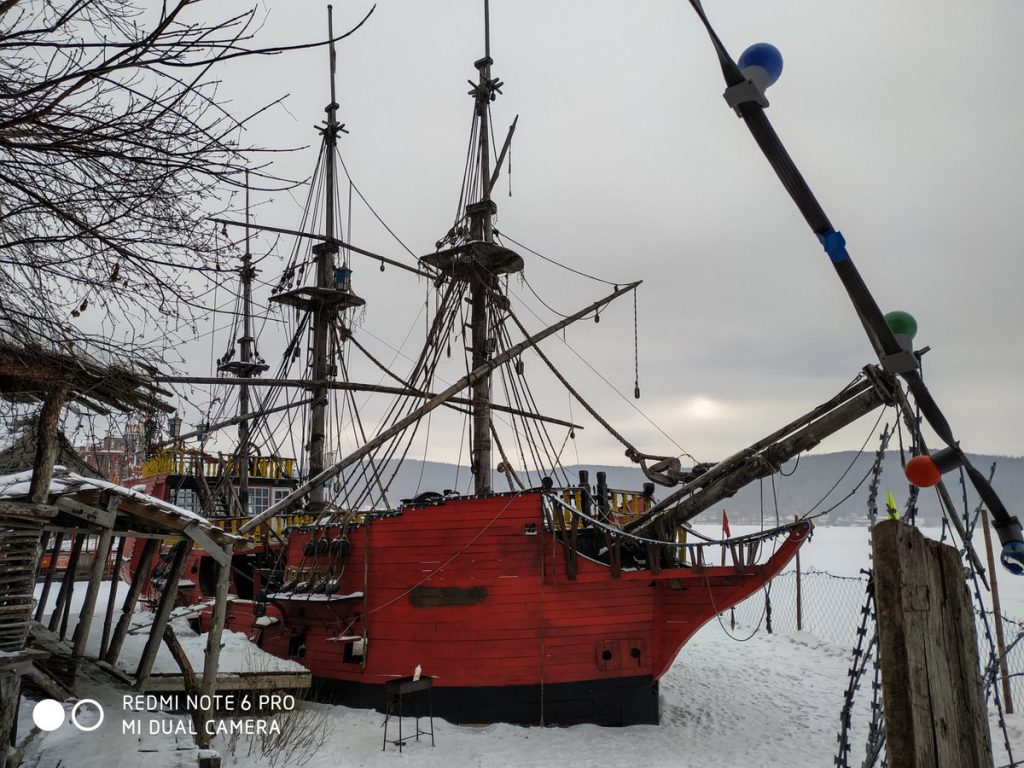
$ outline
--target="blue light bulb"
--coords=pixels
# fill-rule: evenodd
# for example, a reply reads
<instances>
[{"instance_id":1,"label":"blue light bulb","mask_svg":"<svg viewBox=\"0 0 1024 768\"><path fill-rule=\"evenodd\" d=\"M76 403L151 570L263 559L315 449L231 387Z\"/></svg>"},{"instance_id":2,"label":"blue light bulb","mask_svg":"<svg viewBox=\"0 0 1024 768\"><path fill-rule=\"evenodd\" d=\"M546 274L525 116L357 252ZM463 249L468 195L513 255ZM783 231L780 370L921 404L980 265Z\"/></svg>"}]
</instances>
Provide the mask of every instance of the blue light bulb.
<instances>
[{"instance_id":1,"label":"blue light bulb","mask_svg":"<svg viewBox=\"0 0 1024 768\"><path fill-rule=\"evenodd\" d=\"M754 78L747 72L748 68L759 68L765 72L767 77L763 87L769 86L775 83L781 75L783 68L783 57L779 50L774 46L768 43L757 43L748 47L741 55L737 63L744 75L756 81L760 78Z\"/></svg>"},{"instance_id":2,"label":"blue light bulb","mask_svg":"<svg viewBox=\"0 0 1024 768\"><path fill-rule=\"evenodd\" d=\"M1024 542L1018 541L1008 541L1003 545L1001 553L1001 561L1005 568L1015 575L1019 575L1024 574Z\"/></svg>"}]
</instances>

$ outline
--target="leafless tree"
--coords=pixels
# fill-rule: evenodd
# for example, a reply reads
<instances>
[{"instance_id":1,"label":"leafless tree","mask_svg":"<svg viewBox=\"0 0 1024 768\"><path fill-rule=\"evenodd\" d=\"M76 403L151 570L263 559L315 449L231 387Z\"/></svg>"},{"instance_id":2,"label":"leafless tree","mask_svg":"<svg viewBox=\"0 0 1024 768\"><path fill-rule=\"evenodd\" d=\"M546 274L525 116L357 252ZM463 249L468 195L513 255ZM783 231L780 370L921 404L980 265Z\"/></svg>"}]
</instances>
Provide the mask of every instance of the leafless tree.
<instances>
[{"instance_id":1,"label":"leafless tree","mask_svg":"<svg viewBox=\"0 0 1024 768\"><path fill-rule=\"evenodd\" d=\"M172 319L190 316L190 307L201 306L209 278L216 280L226 244L204 218L225 208L224 189L239 185L244 167L272 180L257 148L239 144L240 129L256 115L230 115L217 91L216 68L226 60L327 43L265 48L253 47L260 24L255 8L228 16L219 0L171 0L137 5L119 0L0 0L0 332L63 346L82 336L79 323L101 328L95 314L106 323L124 323L124 316L159 315Z\"/></svg>"}]
</instances>

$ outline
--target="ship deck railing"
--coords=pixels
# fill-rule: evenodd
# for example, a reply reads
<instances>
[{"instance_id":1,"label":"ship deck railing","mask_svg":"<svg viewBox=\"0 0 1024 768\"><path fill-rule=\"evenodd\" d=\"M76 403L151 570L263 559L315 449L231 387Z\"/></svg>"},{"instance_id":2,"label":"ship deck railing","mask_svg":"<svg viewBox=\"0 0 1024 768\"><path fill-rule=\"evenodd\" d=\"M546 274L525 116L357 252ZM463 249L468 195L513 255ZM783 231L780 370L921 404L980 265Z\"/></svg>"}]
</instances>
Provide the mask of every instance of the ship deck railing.
<instances>
[{"instance_id":1,"label":"ship deck railing","mask_svg":"<svg viewBox=\"0 0 1024 768\"><path fill-rule=\"evenodd\" d=\"M757 566L764 543L788 534L795 527L811 525L808 521L797 521L739 537L718 539L704 536L685 524L676 526L673 540L651 539L627 532L623 526L640 515L655 502L650 496L626 491L614 491L620 504L617 513L610 500L607 513L590 499L590 505L582 503L585 489L574 487L558 489L545 495L545 528L564 545L570 578L574 578L578 555L609 566L616 571L628 568L623 561L623 543L631 543L633 553L642 553L636 562L638 567L657 572L665 562L674 567L703 567L728 564L740 570ZM593 553L583 552L585 540L593 541L597 533L604 544ZM584 510L589 506L589 514Z\"/></svg>"},{"instance_id":2,"label":"ship deck railing","mask_svg":"<svg viewBox=\"0 0 1024 768\"><path fill-rule=\"evenodd\" d=\"M287 513L270 517L265 523L258 526L247 535L255 544L262 544L269 531L269 540L272 544L284 537L286 530L295 527L312 525L317 519L315 515L302 513ZM210 523L229 533L237 534L240 527L249 521L252 517L246 516L208 517Z\"/></svg>"},{"instance_id":3,"label":"ship deck railing","mask_svg":"<svg viewBox=\"0 0 1024 768\"><path fill-rule=\"evenodd\" d=\"M201 475L207 478L238 477L240 468L237 456L211 456L192 449L178 448L170 448L160 452L145 461L142 467L142 477L149 477L159 475ZM272 456L257 456L248 458L248 478L259 480L296 480L295 467L295 459Z\"/></svg>"}]
</instances>

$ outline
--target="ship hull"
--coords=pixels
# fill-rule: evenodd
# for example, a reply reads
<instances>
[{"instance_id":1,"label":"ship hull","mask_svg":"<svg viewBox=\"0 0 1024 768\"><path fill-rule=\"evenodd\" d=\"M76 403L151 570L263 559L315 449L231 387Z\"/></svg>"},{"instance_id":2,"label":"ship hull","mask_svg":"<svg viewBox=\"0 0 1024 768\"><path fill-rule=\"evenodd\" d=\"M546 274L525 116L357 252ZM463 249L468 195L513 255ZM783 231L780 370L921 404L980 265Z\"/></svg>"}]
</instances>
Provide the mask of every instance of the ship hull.
<instances>
[{"instance_id":1,"label":"ship hull","mask_svg":"<svg viewBox=\"0 0 1024 768\"><path fill-rule=\"evenodd\" d=\"M530 725L547 724L566 726L586 723L607 726L623 726L659 723L658 683L649 676L633 676L621 678L585 680L570 683L476 687L436 687L432 689L429 701L415 700L406 703L406 712L428 714L459 724L477 724L504 722ZM357 708L375 709L383 713L387 695L383 686L336 679L314 677L313 696L322 701Z\"/></svg>"},{"instance_id":2,"label":"ship hull","mask_svg":"<svg viewBox=\"0 0 1024 768\"><path fill-rule=\"evenodd\" d=\"M693 547L684 562L623 565L619 570L599 560L598 548L592 540L588 558L582 534L573 548L555 526L539 491L508 495L444 500L438 504L410 507L347 529L319 528L293 530L289 539L285 585L264 602L234 600L228 608L228 624L273 654L297 660L324 682L323 693L353 705L383 708L385 682L411 675L416 667L433 679L434 714L452 721L622 725L658 722L657 683L695 631L716 615L762 588L788 562L808 535L809 523L794 527L774 542L757 542L773 550L763 564L756 564L752 544L729 548L730 565L713 566ZM329 542L342 539L349 543L333 552ZM333 591L321 586L331 578L337 582Z\"/></svg>"}]
</instances>

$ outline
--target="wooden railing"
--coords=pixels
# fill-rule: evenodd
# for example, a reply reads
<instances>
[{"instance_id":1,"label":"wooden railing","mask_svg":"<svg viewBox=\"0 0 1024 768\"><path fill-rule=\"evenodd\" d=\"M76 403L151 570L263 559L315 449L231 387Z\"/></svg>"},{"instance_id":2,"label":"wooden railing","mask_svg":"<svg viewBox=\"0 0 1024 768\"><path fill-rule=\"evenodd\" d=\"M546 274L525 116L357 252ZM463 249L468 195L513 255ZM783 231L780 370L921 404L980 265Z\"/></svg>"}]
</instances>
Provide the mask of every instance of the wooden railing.
<instances>
[{"instance_id":1,"label":"wooden railing","mask_svg":"<svg viewBox=\"0 0 1024 768\"><path fill-rule=\"evenodd\" d=\"M315 515L299 513L272 516L266 523L277 536L282 536L286 528L313 524L316 519ZM237 535L238 529L251 518L238 516L239 517L217 517L209 518L209 522L227 532ZM259 525L251 532L250 536L258 545L263 543L265 529L264 525ZM271 534L269 540L271 544L277 541L277 537Z\"/></svg>"},{"instance_id":2,"label":"wooden railing","mask_svg":"<svg viewBox=\"0 0 1024 768\"><path fill-rule=\"evenodd\" d=\"M239 475L236 457L214 457L185 449L167 449L146 460L142 467L142 477L148 477L161 474L180 475L201 475L208 478ZM248 476L252 479L294 479L295 460L291 458L271 457L249 457Z\"/></svg>"},{"instance_id":3,"label":"wooden railing","mask_svg":"<svg viewBox=\"0 0 1024 768\"><path fill-rule=\"evenodd\" d=\"M625 525L645 513L653 504L653 500L642 492L613 489L608 489L608 512L610 520L617 525ZM577 487L569 487L561 489L561 498L564 503L580 511L584 510L583 488ZM598 499L594 494L590 494L590 503L593 509L598 507ZM567 523L571 515L570 510L562 510Z\"/></svg>"}]
</instances>

